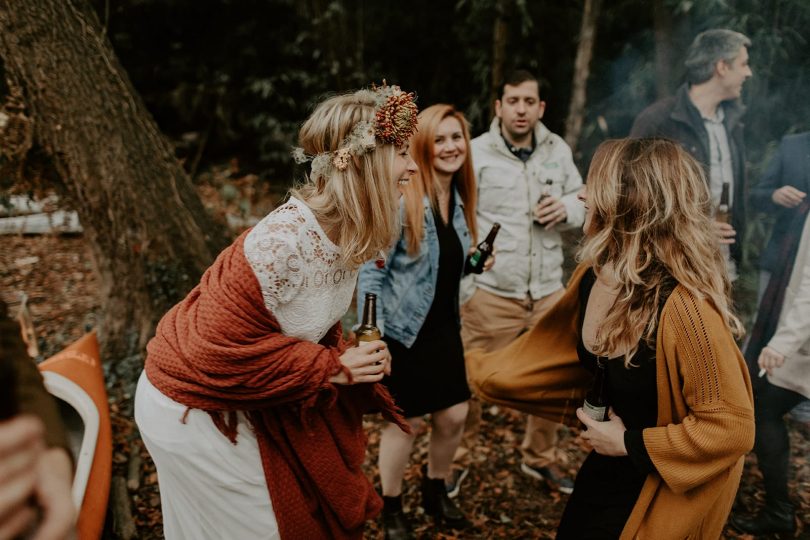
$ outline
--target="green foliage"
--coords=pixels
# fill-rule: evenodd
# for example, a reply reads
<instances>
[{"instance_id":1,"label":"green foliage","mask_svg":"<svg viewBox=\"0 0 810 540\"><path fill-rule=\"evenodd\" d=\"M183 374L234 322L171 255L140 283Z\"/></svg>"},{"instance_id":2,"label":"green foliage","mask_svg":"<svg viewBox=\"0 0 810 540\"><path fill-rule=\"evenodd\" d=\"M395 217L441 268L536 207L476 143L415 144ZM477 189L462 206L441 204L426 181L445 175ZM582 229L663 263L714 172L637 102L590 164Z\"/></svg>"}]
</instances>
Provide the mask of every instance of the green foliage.
<instances>
[{"instance_id":1,"label":"green foliage","mask_svg":"<svg viewBox=\"0 0 810 540\"><path fill-rule=\"evenodd\" d=\"M108 21L108 36L138 90L164 130L177 141L179 155L192 157L204 141L204 157L211 161L238 155L270 176L284 177L292 173L288 153L299 125L314 103L325 93L355 88L385 79L417 92L422 107L438 102L451 102L467 112L477 133L488 126L493 21L496 0L416 1L406 4L360 0L314 0L298 3L286 0L230 2L211 0L125 0L112 4L95 0L101 19ZM509 16L508 67L529 67L551 82L547 120L556 130L562 130L579 21L578 5L512 0Z\"/></svg>"},{"instance_id":2,"label":"green foliage","mask_svg":"<svg viewBox=\"0 0 810 540\"><path fill-rule=\"evenodd\" d=\"M526 67L547 81L545 123L555 132L562 132L567 111L583 1L564 2L516 0L414 0L410 2L355 0L241 0L124 0L112 3L95 0L112 42L135 85L164 130L177 140L180 155L192 156L203 143L203 159L221 160L235 156L276 180L287 181L293 172L288 155L300 123L324 93L349 90L384 78L418 93L420 107L439 102L451 102L466 112L476 134L485 130L489 121L494 21L502 7L508 25L507 68ZM683 53L696 33L711 27L729 27L746 33L752 39L751 62L755 76L746 86L748 152L752 179L757 180L775 143L783 134L808 129L810 101L795 98L806 94L810 69L806 29L810 24L810 3L803 0L662 0L671 24L673 82L681 82ZM578 160L584 170L595 146L606 138L626 135L637 112L656 99L652 2L639 0L603 2L588 88L588 104Z\"/></svg>"}]
</instances>

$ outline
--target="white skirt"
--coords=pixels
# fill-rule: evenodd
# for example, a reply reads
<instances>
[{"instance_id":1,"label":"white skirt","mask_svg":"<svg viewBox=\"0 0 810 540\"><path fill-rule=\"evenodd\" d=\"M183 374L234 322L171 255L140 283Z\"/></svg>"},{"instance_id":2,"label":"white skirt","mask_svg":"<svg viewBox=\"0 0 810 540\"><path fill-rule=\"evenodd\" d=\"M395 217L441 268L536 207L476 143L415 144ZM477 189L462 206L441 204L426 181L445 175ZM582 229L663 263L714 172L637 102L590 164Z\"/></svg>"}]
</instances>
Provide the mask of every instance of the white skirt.
<instances>
[{"instance_id":1,"label":"white skirt","mask_svg":"<svg viewBox=\"0 0 810 540\"><path fill-rule=\"evenodd\" d=\"M142 438L157 468L165 537L169 540L246 540L259 539L280 540L278 526L270 498L256 437L243 414L239 414L237 444L233 445L217 428L208 414L196 409L190 410L185 423L181 421L187 407L165 396L150 383L144 371L139 379L135 400L135 418Z\"/></svg>"}]
</instances>

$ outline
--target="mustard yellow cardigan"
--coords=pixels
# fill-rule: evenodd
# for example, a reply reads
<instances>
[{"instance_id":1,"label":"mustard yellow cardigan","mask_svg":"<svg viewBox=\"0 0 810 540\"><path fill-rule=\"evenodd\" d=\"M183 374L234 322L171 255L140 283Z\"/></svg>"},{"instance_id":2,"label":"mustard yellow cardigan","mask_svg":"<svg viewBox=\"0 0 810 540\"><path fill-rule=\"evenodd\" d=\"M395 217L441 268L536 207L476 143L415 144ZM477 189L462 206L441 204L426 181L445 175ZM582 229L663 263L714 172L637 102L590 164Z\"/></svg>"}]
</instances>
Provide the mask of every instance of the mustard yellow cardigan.
<instances>
[{"instance_id":1,"label":"mustard yellow cardigan","mask_svg":"<svg viewBox=\"0 0 810 540\"><path fill-rule=\"evenodd\" d=\"M742 356L726 324L710 302L696 297L679 284L670 296L662 310L658 327L656 352L658 409L657 427L643 429L644 444L657 472L649 475L621 535L622 540L637 539L674 540L719 538L731 508L741 477L744 455L753 447L754 435L753 399L750 379ZM579 284L587 268L581 265L575 272L563 297L533 328L504 349L490 353L475 349L466 354L467 370L473 389L482 399L571 425L578 423L574 412L581 404L591 376L579 363L576 351L578 338Z\"/></svg>"}]
</instances>

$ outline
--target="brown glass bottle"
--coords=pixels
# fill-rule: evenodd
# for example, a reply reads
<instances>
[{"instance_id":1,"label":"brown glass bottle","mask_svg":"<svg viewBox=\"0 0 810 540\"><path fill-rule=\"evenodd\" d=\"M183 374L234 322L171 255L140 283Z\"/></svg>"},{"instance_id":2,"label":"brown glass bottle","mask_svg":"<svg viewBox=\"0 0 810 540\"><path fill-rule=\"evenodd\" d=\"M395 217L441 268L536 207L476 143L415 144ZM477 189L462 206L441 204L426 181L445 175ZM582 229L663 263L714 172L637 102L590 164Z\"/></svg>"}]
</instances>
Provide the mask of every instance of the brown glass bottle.
<instances>
[{"instance_id":1,"label":"brown glass bottle","mask_svg":"<svg viewBox=\"0 0 810 540\"><path fill-rule=\"evenodd\" d=\"M362 324L357 328L356 333L358 343L363 342L375 341L381 339L381 333L376 323L376 293L365 293L365 300L363 312Z\"/></svg>"},{"instance_id":2,"label":"brown glass bottle","mask_svg":"<svg viewBox=\"0 0 810 540\"><path fill-rule=\"evenodd\" d=\"M586 414L593 419L599 421L608 421L609 400L607 384L607 378L605 361L599 357L597 364L592 387L587 393L583 405L583 409Z\"/></svg>"},{"instance_id":3,"label":"brown glass bottle","mask_svg":"<svg viewBox=\"0 0 810 540\"><path fill-rule=\"evenodd\" d=\"M553 179L545 179L545 185L537 202L539 205L545 199L551 195L551 188L553 183Z\"/></svg>"},{"instance_id":4,"label":"brown glass bottle","mask_svg":"<svg viewBox=\"0 0 810 540\"><path fill-rule=\"evenodd\" d=\"M730 186L729 182L723 182L721 195L719 204L716 210L715 216L715 220L721 222L726 223L730 223L730 206L729 202L730 192Z\"/></svg>"},{"instance_id":5,"label":"brown glass bottle","mask_svg":"<svg viewBox=\"0 0 810 540\"><path fill-rule=\"evenodd\" d=\"M494 248L494 241L501 226L496 221L484 240L478 244L475 251L466 258L465 265L465 274L473 273L478 274L482 273L486 260L492 255Z\"/></svg>"}]
</instances>

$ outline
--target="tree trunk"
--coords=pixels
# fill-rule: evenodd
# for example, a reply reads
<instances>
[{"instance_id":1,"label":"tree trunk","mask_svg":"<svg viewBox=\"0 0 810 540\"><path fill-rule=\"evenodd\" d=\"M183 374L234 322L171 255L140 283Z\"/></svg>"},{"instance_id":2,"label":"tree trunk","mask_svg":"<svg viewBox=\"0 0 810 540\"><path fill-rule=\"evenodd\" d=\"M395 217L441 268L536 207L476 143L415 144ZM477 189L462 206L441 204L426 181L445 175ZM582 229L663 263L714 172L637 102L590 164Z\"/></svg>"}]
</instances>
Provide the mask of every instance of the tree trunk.
<instances>
[{"instance_id":1,"label":"tree trunk","mask_svg":"<svg viewBox=\"0 0 810 540\"><path fill-rule=\"evenodd\" d=\"M47 153L61 179L60 189L77 211L100 278L103 311L100 327L104 360L118 360L141 352L161 315L196 284L201 274L226 241L223 229L211 220L168 143L132 87L100 25L96 15L86 0L0 0L0 53L11 84L21 87L32 126L34 142Z\"/></svg>"},{"instance_id":2,"label":"tree trunk","mask_svg":"<svg viewBox=\"0 0 810 540\"><path fill-rule=\"evenodd\" d=\"M491 85L489 105L490 107L490 120L495 116L495 101L499 99L500 89L500 85L504 77L504 71L506 59L506 52L508 41L508 23L513 5L513 0L497 0L495 7L496 13L493 30L493 48L491 78Z\"/></svg>"},{"instance_id":3,"label":"tree trunk","mask_svg":"<svg viewBox=\"0 0 810 540\"><path fill-rule=\"evenodd\" d=\"M591 61L596 38L597 23L601 7L601 0L585 0L581 24L580 37L575 61L572 88L572 95L566 122L565 139L574 152L581 133L585 113L587 82L589 77Z\"/></svg>"},{"instance_id":4,"label":"tree trunk","mask_svg":"<svg viewBox=\"0 0 810 540\"><path fill-rule=\"evenodd\" d=\"M673 81L672 68L674 55L672 47L673 41L673 33L672 14L666 6L664 0L654 0L653 8L655 50L655 62L656 94L658 99L670 96L673 89Z\"/></svg>"}]
</instances>

